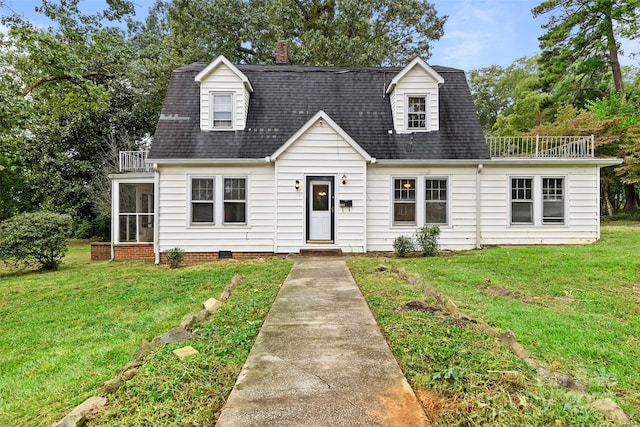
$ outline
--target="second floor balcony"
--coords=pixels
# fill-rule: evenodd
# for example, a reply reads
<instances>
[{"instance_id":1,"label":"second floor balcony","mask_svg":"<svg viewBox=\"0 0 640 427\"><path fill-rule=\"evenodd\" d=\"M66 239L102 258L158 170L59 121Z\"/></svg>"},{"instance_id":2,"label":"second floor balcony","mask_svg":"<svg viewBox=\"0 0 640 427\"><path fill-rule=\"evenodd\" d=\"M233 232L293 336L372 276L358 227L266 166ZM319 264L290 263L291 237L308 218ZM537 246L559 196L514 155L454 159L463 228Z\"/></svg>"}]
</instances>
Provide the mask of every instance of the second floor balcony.
<instances>
[{"instance_id":1,"label":"second floor balcony","mask_svg":"<svg viewBox=\"0 0 640 427\"><path fill-rule=\"evenodd\" d=\"M537 135L533 136L519 136L487 137L486 141L492 158L593 158L595 149L594 140L594 136L544 136Z\"/></svg>"},{"instance_id":2,"label":"second floor balcony","mask_svg":"<svg viewBox=\"0 0 640 427\"><path fill-rule=\"evenodd\" d=\"M119 156L119 172L129 172L144 173L153 171L153 165L146 162L148 151L120 151Z\"/></svg>"}]
</instances>

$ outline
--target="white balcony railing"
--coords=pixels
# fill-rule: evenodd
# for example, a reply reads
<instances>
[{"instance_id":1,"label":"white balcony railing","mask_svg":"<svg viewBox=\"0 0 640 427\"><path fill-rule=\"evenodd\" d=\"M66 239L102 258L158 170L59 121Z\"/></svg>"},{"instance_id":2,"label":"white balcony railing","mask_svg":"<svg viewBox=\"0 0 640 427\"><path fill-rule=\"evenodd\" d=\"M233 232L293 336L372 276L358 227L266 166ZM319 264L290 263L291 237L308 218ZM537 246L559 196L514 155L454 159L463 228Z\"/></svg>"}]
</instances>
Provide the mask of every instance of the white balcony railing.
<instances>
[{"instance_id":1,"label":"white balcony railing","mask_svg":"<svg viewBox=\"0 0 640 427\"><path fill-rule=\"evenodd\" d=\"M594 157L594 136L537 136L518 136L496 137L487 137L486 141L492 158L590 158Z\"/></svg>"},{"instance_id":2,"label":"white balcony railing","mask_svg":"<svg viewBox=\"0 0 640 427\"><path fill-rule=\"evenodd\" d=\"M146 160L148 152L146 151L120 151L119 160L119 168L120 172L152 172L152 165L147 163L146 164Z\"/></svg>"}]
</instances>

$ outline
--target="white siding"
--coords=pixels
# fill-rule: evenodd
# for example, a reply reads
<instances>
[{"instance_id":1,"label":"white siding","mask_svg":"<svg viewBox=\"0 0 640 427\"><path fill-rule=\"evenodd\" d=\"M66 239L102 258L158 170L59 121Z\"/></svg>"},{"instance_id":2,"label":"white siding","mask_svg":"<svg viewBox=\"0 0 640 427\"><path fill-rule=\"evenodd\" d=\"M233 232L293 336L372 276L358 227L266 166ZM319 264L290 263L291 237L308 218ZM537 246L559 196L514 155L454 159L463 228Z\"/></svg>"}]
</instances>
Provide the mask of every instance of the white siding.
<instances>
[{"instance_id":1,"label":"white siding","mask_svg":"<svg viewBox=\"0 0 640 427\"><path fill-rule=\"evenodd\" d=\"M451 250L470 249L476 246L476 166L457 167L453 166L395 167L373 165L369 168L367 184L367 203L368 207L367 230L368 251L393 251L393 241L400 235L412 235L425 223L424 192L426 179L444 177L448 179L449 196L448 201L448 224L440 226L441 232L439 240L441 248ZM393 225L393 178L416 178L416 225Z\"/></svg>"},{"instance_id":2,"label":"white siding","mask_svg":"<svg viewBox=\"0 0 640 427\"><path fill-rule=\"evenodd\" d=\"M276 234L277 238L276 251L284 253L298 253L300 248L341 248L343 252L362 252L366 250L365 231L365 223L366 201L364 196L366 181L366 163L360 154L325 122L319 121L313 125L278 158L276 167L277 179L276 197L278 201ZM334 176L335 214L334 244L312 244L306 242L306 224L307 196L306 179L312 176ZM339 199L353 200L353 208L339 208ZM293 188L297 179L301 183L300 191ZM344 186L340 180L344 174L347 178L347 182Z\"/></svg>"},{"instance_id":3,"label":"white siding","mask_svg":"<svg viewBox=\"0 0 640 427\"><path fill-rule=\"evenodd\" d=\"M224 64L220 64L200 83L200 123L201 129L206 130L210 129L209 105L211 92L234 93L234 107L233 129L244 129L246 125L246 121L249 99L249 94L240 78Z\"/></svg>"},{"instance_id":4,"label":"white siding","mask_svg":"<svg viewBox=\"0 0 640 427\"><path fill-rule=\"evenodd\" d=\"M160 168L159 201L156 211L159 216L159 248L160 252L178 246L188 252L213 252L221 250L229 250L237 252L273 252L274 244L274 214L275 210L273 164L247 166L209 167L164 166ZM220 213L216 218L216 225L189 225L189 180L191 176L201 177L212 176L218 181L225 176L247 178L247 225L223 225ZM221 206L216 206L216 210L221 213Z\"/></svg>"},{"instance_id":5,"label":"white siding","mask_svg":"<svg viewBox=\"0 0 640 427\"><path fill-rule=\"evenodd\" d=\"M411 95L419 96L423 95L427 95L427 130L436 132L439 128L439 114L438 109L439 91L437 82L420 66L413 66L398 82L390 97L390 102L393 102L392 107L395 131L399 133L415 132L417 130L407 130L407 97Z\"/></svg>"},{"instance_id":6,"label":"white siding","mask_svg":"<svg viewBox=\"0 0 640 427\"><path fill-rule=\"evenodd\" d=\"M481 231L483 245L510 244L565 244L589 243L599 239L599 195L598 191L599 171L598 166L558 166L554 167L534 166L507 166L485 165L482 175ZM510 177L533 177L534 207L534 225L510 225L510 181ZM563 177L565 181L565 224L542 224L541 217L542 208L541 189L541 177Z\"/></svg>"}]
</instances>

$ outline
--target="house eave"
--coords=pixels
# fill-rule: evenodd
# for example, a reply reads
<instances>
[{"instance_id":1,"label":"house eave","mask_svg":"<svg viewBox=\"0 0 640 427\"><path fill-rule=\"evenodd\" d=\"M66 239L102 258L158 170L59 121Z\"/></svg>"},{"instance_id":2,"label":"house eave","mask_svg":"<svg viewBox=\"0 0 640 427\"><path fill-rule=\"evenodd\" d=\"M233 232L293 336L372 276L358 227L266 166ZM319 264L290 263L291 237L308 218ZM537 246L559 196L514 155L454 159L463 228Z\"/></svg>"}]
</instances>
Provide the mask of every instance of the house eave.
<instances>
[{"instance_id":1,"label":"house eave","mask_svg":"<svg viewBox=\"0 0 640 427\"><path fill-rule=\"evenodd\" d=\"M114 179L123 180L136 180L153 179L155 173L151 172L144 172L136 173L130 172L121 173L109 174L108 178L112 180Z\"/></svg>"},{"instance_id":2,"label":"house eave","mask_svg":"<svg viewBox=\"0 0 640 427\"><path fill-rule=\"evenodd\" d=\"M485 164L506 165L595 165L602 167L617 165L622 163L624 159L616 158L608 158L586 157L584 158L493 158L490 160L485 162Z\"/></svg>"},{"instance_id":3,"label":"house eave","mask_svg":"<svg viewBox=\"0 0 640 427\"><path fill-rule=\"evenodd\" d=\"M219 164L226 165L230 164L234 165L253 164L269 163L268 158L260 157L262 158L230 158L226 159L206 158L191 159L187 158L168 158L148 159L148 163L153 163L159 165L165 165L169 164L174 165L178 164L187 165L210 164Z\"/></svg>"}]
</instances>

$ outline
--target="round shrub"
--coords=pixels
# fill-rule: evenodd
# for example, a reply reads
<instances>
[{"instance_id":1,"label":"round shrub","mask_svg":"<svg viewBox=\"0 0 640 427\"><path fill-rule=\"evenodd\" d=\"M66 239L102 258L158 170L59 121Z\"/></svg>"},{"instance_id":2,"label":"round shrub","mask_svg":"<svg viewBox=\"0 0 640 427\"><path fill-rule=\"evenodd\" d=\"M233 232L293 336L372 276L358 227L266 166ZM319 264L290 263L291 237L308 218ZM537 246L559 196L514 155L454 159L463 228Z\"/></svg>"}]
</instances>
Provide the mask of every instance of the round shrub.
<instances>
[{"instance_id":1,"label":"round shrub","mask_svg":"<svg viewBox=\"0 0 640 427\"><path fill-rule=\"evenodd\" d=\"M415 246L412 238L408 236L404 236L400 235L394 240L393 245L395 251L398 257L405 257L410 254L415 250Z\"/></svg>"},{"instance_id":2,"label":"round shrub","mask_svg":"<svg viewBox=\"0 0 640 427\"><path fill-rule=\"evenodd\" d=\"M72 220L70 216L45 211L30 213L23 213L10 218L0 224L0 259L6 262L11 261L18 265L36 265L43 269L56 269L59 265L67 250L67 243L71 233Z\"/></svg>"}]
</instances>

